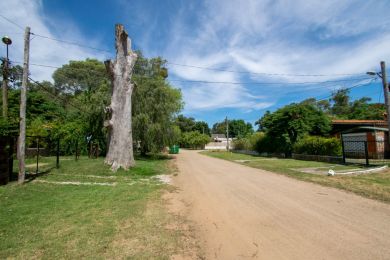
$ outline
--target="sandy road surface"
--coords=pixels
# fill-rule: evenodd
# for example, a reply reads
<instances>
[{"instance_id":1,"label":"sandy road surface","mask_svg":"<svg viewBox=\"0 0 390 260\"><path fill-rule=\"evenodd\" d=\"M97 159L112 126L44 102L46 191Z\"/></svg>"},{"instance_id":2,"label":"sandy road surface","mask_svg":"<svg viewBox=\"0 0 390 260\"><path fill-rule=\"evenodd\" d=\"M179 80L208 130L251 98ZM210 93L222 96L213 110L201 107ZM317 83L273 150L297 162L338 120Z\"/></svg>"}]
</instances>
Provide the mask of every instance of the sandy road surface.
<instances>
[{"instance_id":1,"label":"sandy road surface","mask_svg":"<svg viewBox=\"0 0 390 260\"><path fill-rule=\"evenodd\" d=\"M367 199L335 189L303 182L265 171L251 168L230 162L205 156L193 151L183 150L177 157L179 172L173 183L181 189L173 199L182 201L187 205L188 218L195 223L197 235L201 241L207 259L243 259L247 258L268 259L390 259L390 205Z\"/></svg>"}]
</instances>

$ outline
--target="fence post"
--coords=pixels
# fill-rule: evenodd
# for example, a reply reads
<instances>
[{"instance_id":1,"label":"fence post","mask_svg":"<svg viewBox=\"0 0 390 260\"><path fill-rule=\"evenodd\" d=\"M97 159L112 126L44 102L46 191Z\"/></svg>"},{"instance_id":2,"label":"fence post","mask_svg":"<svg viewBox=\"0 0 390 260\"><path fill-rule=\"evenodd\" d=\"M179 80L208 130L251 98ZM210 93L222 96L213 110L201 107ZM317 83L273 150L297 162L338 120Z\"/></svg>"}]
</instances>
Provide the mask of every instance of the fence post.
<instances>
[{"instance_id":1,"label":"fence post","mask_svg":"<svg viewBox=\"0 0 390 260\"><path fill-rule=\"evenodd\" d=\"M58 170L59 166L59 162L60 148L60 140L58 137L57 142L56 157L56 167Z\"/></svg>"},{"instance_id":2,"label":"fence post","mask_svg":"<svg viewBox=\"0 0 390 260\"><path fill-rule=\"evenodd\" d=\"M345 150L344 145L343 135L341 133L341 138L342 152L342 161L344 165L346 162Z\"/></svg>"},{"instance_id":3,"label":"fence post","mask_svg":"<svg viewBox=\"0 0 390 260\"><path fill-rule=\"evenodd\" d=\"M39 168L39 158L40 148L39 143L40 139L38 136L37 141L37 152L36 167L36 174L38 174Z\"/></svg>"},{"instance_id":4,"label":"fence post","mask_svg":"<svg viewBox=\"0 0 390 260\"><path fill-rule=\"evenodd\" d=\"M365 152L366 166L370 165L369 164L369 159L368 150L368 146L367 141L364 141Z\"/></svg>"},{"instance_id":5,"label":"fence post","mask_svg":"<svg viewBox=\"0 0 390 260\"><path fill-rule=\"evenodd\" d=\"M76 145L75 150L75 159L77 162L78 158L78 140L76 140L76 144L75 147Z\"/></svg>"}]
</instances>

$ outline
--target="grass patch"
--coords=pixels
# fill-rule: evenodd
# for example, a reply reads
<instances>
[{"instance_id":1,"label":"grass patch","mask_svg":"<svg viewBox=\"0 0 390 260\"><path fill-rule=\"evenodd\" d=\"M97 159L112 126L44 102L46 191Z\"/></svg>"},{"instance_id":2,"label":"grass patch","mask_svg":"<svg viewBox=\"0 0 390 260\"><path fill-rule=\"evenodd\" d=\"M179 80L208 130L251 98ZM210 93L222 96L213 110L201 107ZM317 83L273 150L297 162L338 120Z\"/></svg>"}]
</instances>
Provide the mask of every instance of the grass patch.
<instances>
[{"instance_id":1,"label":"grass patch","mask_svg":"<svg viewBox=\"0 0 390 260\"><path fill-rule=\"evenodd\" d=\"M212 152L208 151L201 153L213 157L231 161L252 167L282 174L300 180L312 182L326 186L333 187L356 193L362 196L387 202L390 202L390 172L389 170L379 173L375 173L355 175L343 175L327 176L302 172L298 169L327 167L324 169L333 169L337 171L341 171L359 168L364 168L363 166L351 165L338 165L322 162L306 161L290 159L284 159L270 158L250 155L227 152Z\"/></svg>"},{"instance_id":2,"label":"grass patch","mask_svg":"<svg viewBox=\"0 0 390 260\"><path fill-rule=\"evenodd\" d=\"M148 259L152 258L167 259L172 255L182 253L182 234L180 230L173 230L165 228L173 223L175 217L167 213L161 194L171 188L156 181L154 175L170 173L167 160L148 158L139 158L135 167L128 171L120 170L114 174L103 163L103 159L90 159L82 157L77 162L73 160L61 160L61 168L53 169L20 186L15 183L0 187L0 258L69 258L73 259L86 258L123 258ZM115 186L77 185L60 185L55 182L117 183ZM49 161L56 158L42 158Z\"/></svg>"}]
</instances>

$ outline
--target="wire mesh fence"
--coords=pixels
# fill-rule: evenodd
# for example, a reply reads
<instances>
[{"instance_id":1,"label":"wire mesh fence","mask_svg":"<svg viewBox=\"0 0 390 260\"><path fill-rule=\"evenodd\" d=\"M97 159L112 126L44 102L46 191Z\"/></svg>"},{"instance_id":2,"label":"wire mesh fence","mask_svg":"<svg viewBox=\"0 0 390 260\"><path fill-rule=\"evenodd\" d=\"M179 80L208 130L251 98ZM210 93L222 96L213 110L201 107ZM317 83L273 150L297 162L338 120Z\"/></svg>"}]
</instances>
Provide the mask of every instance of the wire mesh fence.
<instances>
[{"instance_id":1,"label":"wire mesh fence","mask_svg":"<svg viewBox=\"0 0 390 260\"><path fill-rule=\"evenodd\" d=\"M343 159L344 163L352 163L370 165L381 165L390 163L390 160L388 156L387 144L383 141L361 141L344 140L342 141Z\"/></svg>"}]
</instances>

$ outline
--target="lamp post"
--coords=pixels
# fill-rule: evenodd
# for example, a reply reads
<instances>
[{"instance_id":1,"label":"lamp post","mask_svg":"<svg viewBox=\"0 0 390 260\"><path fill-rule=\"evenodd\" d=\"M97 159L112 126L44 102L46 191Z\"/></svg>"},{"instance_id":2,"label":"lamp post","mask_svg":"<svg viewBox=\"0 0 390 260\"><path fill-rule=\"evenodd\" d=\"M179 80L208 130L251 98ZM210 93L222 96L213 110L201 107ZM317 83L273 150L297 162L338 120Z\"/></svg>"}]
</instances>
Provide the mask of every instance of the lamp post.
<instances>
[{"instance_id":1,"label":"lamp post","mask_svg":"<svg viewBox=\"0 0 390 260\"><path fill-rule=\"evenodd\" d=\"M9 61L8 56L8 46L12 44L12 40L7 36L5 36L2 38L2 42L6 45L6 58L4 62L3 71L3 75L2 94L2 117L6 119L8 115L8 73L9 75L8 68Z\"/></svg>"},{"instance_id":2,"label":"lamp post","mask_svg":"<svg viewBox=\"0 0 390 260\"><path fill-rule=\"evenodd\" d=\"M377 72L371 71L367 72L367 74L373 76L377 76L381 78L382 80L383 89L384 93L385 103L387 115L387 122L389 131L388 134L388 141L390 144L390 113L389 94L389 84L387 83L386 66L384 61L381 61L380 66L381 64L381 72Z\"/></svg>"}]
</instances>

